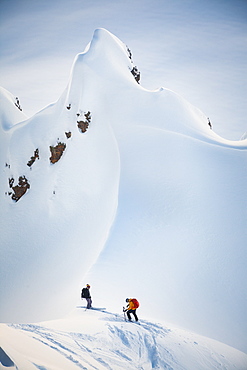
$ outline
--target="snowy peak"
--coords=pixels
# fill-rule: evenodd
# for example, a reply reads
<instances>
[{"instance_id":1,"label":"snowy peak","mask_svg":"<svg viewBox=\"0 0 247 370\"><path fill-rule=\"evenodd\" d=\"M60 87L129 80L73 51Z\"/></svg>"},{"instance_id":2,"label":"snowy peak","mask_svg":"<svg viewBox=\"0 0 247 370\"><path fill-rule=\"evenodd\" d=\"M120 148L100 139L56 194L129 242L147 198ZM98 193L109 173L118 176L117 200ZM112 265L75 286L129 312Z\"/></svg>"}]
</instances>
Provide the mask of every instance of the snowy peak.
<instances>
[{"instance_id":1,"label":"snowy peak","mask_svg":"<svg viewBox=\"0 0 247 370\"><path fill-rule=\"evenodd\" d=\"M6 92L4 96L8 104L3 107L3 123L8 129L8 137L2 136L0 145L2 166L2 179L0 186L1 211L5 216L1 226L1 256L6 262L1 272L1 297L9 294L10 300L1 305L1 316L3 321L26 321L26 311L32 312L32 321L67 312L75 296L69 282L72 278L74 287L98 256L108 236L116 212L119 180L119 153L112 131L104 117L97 108L99 99L94 92L94 77L91 85L86 72L88 65L83 63L81 75L75 74L72 85L55 104L50 105L20 125L11 126L16 116L12 117L14 109L19 110L13 103L13 98ZM67 305L64 301L64 293L58 288L58 283L67 289ZM21 301L18 311L14 310L13 300ZM32 300L38 290L43 291L42 297ZM26 268L24 272L22 259L25 259ZM67 92L71 99L66 103ZM63 268L65 264L71 267L67 270ZM8 271L15 271L9 278ZM53 291L61 292L54 296ZM72 219L74 225L68 226ZM42 288L45 281L46 289ZM74 258L78 261L74 265ZM13 309L11 313L10 305Z\"/></svg>"},{"instance_id":2,"label":"snowy peak","mask_svg":"<svg viewBox=\"0 0 247 370\"><path fill-rule=\"evenodd\" d=\"M140 79L140 73L135 65L134 65L131 52L126 45L121 42L118 38L102 28L95 31L92 40L83 53L78 54L73 65L69 85L64 94L67 105L80 105L81 101L91 94L98 94L105 95L109 89L115 89L116 93L125 85L127 81L131 84L139 83Z\"/></svg>"},{"instance_id":3,"label":"snowy peak","mask_svg":"<svg viewBox=\"0 0 247 370\"><path fill-rule=\"evenodd\" d=\"M120 75L125 72L125 76L132 77L131 82L133 79L133 77L136 66L134 66L132 58L132 54L129 48L121 41L115 36L106 30L104 29L96 29L91 42L86 50L88 50L84 55L86 54L86 63L97 64L101 68L106 67L113 77L115 71ZM132 76L128 73L132 70ZM139 82L138 78L136 82Z\"/></svg>"},{"instance_id":4,"label":"snowy peak","mask_svg":"<svg viewBox=\"0 0 247 370\"><path fill-rule=\"evenodd\" d=\"M68 86L59 100L18 125L16 120L24 118L18 103L9 93L3 92L4 105L1 114L4 129L0 138L1 178L0 184L1 220L0 230L1 240L0 259L2 263L0 274L1 319L6 322L22 322L39 321L62 316L75 306L83 278L87 276L101 302L105 306L105 286L110 287L112 296L107 298L111 307L118 306L124 296L136 296L142 303L142 309L147 318L151 314L160 319L164 318L180 326L215 338L242 349L246 347L246 304L242 292L242 282L246 280L246 270L243 262L246 258L246 187L246 140L235 142L224 140L215 134L206 115L175 93L167 89L150 91L140 86L130 50L119 40L107 31L101 29L96 31L90 44L75 60ZM147 291L153 292L157 302L151 307ZM139 278L133 282L124 278L132 275L133 267Z\"/></svg>"},{"instance_id":5,"label":"snowy peak","mask_svg":"<svg viewBox=\"0 0 247 370\"><path fill-rule=\"evenodd\" d=\"M93 36L92 40L86 48L84 52L88 54L88 58L97 58L101 59L104 57L108 58L109 62L113 56L114 58L113 63L114 64L114 60L116 60L116 56L114 57L114 54L119 54L120 58L127 57L127 50L126 45L114 35L108 31L104 29L100 28L95 30Z\"/></svg>"},{"instance_id":6,"label":"snowy peak","mask_svg":"<svg viewBox=\"0 0 247 370\"><path fill-rule=\"evenodd\" d=\"M68 106L74 114L96 110L104 117L115 133L120 130L131 129L135 126L151 127L184 135L219 145L242 148L246 148L246 142L233 142L223 139L214 133L212 125L207 116L180 96L169 89L161 88L155 91L150 91L140 86L140 72L133 61L131 50L113 34L103 29L97 29L94 34L92 40L83 53L77 55L73 65L69 85L60 100L61 107Z\"/></svg>"}]
</instances>

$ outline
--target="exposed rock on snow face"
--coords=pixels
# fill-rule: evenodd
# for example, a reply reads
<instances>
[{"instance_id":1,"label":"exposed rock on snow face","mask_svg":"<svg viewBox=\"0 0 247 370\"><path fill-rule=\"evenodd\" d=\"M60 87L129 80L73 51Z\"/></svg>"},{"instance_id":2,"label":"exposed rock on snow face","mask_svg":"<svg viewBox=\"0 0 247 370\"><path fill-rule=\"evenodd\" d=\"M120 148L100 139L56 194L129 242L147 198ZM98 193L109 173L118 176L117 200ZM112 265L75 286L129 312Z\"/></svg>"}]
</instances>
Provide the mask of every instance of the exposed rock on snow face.
<instances>
[{"instance_id":1,"label":"exposed rock on snow face","mask_svg":"<svg viewBox=\"0 0 247 370\"><path fill-rule=\"evenodd\" d=\"M72 134L70 131L69 132L65 132L65 134L67 138L67 139L71 138Z\"/></svg>"},{"instance_id":2,"label":"exposed rock on snow face","mask_svg":"<svg viewBox=\"0 0 247 370\"><path fill-rule=\"evenodd\" d=\"M17 96L16 99L15 105L21 112L22 110L22 109L20 105L20 102Z\"/></svg>"},{"instance_id":3,"label":"exposed rock on snow face","mask_svg":"<svg viewBox=\"0 0 247 370\"><path fill-rule=\"evenodd\" d=\"M60 142L55 146L50 146L51 157L50 158L50 162L54 164L55 163L59 161L64 152L66 148L66 144Z\"/></svg>"},{"instance_id":4,"label":"exposed rock on snow face","mask_svg":"<svg viewBox=\"0 0 247 370\"><path fill-rule=\"evenodd\" d=\"M139 82L140 84L140 72L139 72L137 67L136 66L131 70L131 74L132 73L134 77L138 84Z\"/></svg>"},{"instance_id":5,"label":"exposed rock on snow face","mask_svg":"<svg viewBox=\"0 0 247 370\"><path fill-rule=\"evenodd\" d=\"M39 159L39 152L38 147L34 152L34 154L30 159L27 164L30 168L34 163L36 160L37 159Z\"/></svg>"},{"instance_id":6,"label":"exposed rock on snow face","mask_svg":"<svg viewBox=\"0 0 247 370\"><path fill-rule=\"evenodd\" d=\"M27 191L30 187L30 185L28 182L28 181L25 176L20 176L18 180L18 184L14 186L14 182L15 182L14 178L9 179L9 187L14 191L7 193L12 196L11 197L13 200L17 202Z\"/></svg>"},{"instance_id":7,"label":"exposed rock on snow face","mask_svg":"<svg viewBox=\"0 0 247 370\"><path fill-rule=\"evenodd\" d=\"M84 120L77 121L77 123L79 130L83 133L84 133L88 130L89 124L91 121L91 112L89 111L86 113L84 113L85 120L83 121Z\"/></svg>"},{"instance_id":8,"label":"exposed rock on snow face","mask_svg":"<svg viewBox=\"0 0 247 370\"><path fill-rule=\"evenodd\" d=\"M27 116L20 109L17 103L16 99L12 94L2 87L0 87L0 120L3 130L7 130L17 123L27 119Z\"/></svg>"}]
</instances>

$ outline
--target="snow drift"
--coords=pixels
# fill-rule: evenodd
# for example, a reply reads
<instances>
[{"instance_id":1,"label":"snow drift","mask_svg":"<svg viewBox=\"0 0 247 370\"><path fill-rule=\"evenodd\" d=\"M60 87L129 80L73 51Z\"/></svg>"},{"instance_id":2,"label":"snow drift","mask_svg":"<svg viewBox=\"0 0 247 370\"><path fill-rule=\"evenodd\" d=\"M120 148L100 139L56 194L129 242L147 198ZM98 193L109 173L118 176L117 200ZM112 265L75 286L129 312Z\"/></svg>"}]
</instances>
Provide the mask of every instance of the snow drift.
<instances>
[{"instance_id":1,"label":"snow drift","mask_svg":"<svg viewBox=\"0 0 247 370\"><path fill-rule=\"evenodd\" d=\"M96 370L110 369L114 370L155 369L168 369L185 370L198 369L202 370L215 369L232 369L245 370L247 365L247 355L222 343L170 326L141 319L141 326L134 323L124 322L123 316L109 312L87 311L80 306L62 320L57 320L35 324L0 324L0 342L5 343L1 352L0 348L0 368L2 363L13 369L25 370L46 369L68 370L79 369Z\"/></svg>"},{"instance_id":2,"label":"snow drift","mask_svg":"<svg viewBox=\"0 0 247 370\"><path fill-rule=\"evenodd\" d=\"M206 116L180 96L164 88L149 92L139 84L139 72L133 62L132 55L128 47L106 30L98 29L84 52L76 57L68 86L58 101L27 120L7 91L1 91L1 166L1 262L1 322L37 321L60 317L74 307L82 283L91 282L93 295L100 304L117 311L126 297L137 296L141 303L142 315L168 321L224 342L246 351L246 283L247 197L247 140L229 141L217 136L210 127Z\"/></svg>"}]
</instances>

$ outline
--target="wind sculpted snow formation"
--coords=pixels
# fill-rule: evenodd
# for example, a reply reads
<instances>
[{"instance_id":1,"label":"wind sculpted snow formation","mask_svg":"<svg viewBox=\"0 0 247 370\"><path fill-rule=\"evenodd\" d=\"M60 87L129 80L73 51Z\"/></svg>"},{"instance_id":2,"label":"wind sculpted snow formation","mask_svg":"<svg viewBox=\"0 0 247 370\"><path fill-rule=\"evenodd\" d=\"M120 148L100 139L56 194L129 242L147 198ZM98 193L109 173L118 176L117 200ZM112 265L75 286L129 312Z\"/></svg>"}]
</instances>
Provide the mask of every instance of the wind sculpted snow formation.
<instances>
[{"instance_id":1,"label":"wind sculpted snow formation","mask_svg":"<svg viewBox=\"0 0 247 370\"><path fill-rule=\"evenodd\" d=\"M137 296L141 303L141 315L168 321L227 343L242 350L246 350L246 285L247 196L247 140L231 142L220 137L209 127L207 117L180 96L164 87L151 92L140 86L139 75L127 46L106 30L98 29L84 52L76 56L69 84L59 100L27 120L15 98L3 89L1 93L1 226L1 322L39 321L62 316L75 305L84 278L90 279L94 295L102 305L118 311L124 297Z\"/></svg>"},{"instance_id":2,"label":"wind sculpted snow formation","mask_svg":"<svg viewBox=\"0 0 247 370\"><path fill-rule=\"evenodd\" d=\"M145 320L141 320L141 325L124 321L123 315L115 314L111 312L101 312L94 310L88 310L78 307L63 319L34 324L0 324L0 341L3 345L0 349L0 364L6 365L2 369L35 370L39 369L72 370L80 369L89 370L141 370L159 369L180 370L198 369L202 370L217 369L230 369L245 370L247 363L247 355L235 349L217 341L176 328Z\"/></svg>"}]
</instances>

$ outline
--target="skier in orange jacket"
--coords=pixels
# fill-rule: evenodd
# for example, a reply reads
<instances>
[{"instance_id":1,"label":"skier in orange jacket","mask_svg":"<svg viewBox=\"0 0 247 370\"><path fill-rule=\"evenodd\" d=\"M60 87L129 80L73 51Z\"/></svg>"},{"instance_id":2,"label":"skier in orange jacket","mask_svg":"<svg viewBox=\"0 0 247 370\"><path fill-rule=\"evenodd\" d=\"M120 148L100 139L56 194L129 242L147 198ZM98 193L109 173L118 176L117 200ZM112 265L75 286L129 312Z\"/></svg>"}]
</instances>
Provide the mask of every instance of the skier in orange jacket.
<instances>
[{"instance_id":1,"label":"skier in orange jacket","mask_svg":"<svg viewBox=\"0 0 247 370\"><path fill-rule=\"evenodd\" d=\"M131 299L127 298L126 301L128 303L126 308L125 312L127 311L128 320L131 321L132 321L131 316L132 313L135 319L135 321L138 321L138 318L136 314L136 310L139 306L139 302L135 299Z\"/></svg>"}]
</instances>

